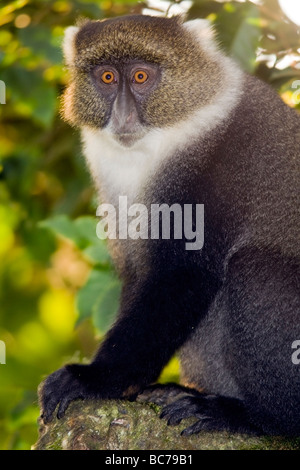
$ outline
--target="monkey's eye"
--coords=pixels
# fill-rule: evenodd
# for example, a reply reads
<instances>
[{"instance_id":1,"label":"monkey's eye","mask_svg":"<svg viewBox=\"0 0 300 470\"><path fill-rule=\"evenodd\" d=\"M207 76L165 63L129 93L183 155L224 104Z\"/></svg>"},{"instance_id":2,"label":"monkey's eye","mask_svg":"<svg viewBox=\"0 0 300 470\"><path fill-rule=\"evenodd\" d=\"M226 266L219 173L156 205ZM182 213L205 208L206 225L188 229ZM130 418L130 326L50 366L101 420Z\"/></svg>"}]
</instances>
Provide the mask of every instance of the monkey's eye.
<instances>
[{"instance_id":1,"label":"monkey's eye","mask_svg":"<svg viewBox=\"0 0 300 470\"><path fill-rule=\"evenodd\" d=\"M115 81L115 77L113 72L111 71L105 71L102 75L101 77L102 81L106 84L110 84L114 82Z\"/></svg>"},{"instance_id":2,"label":"monkey's eye","mask_svg":"<svg viewBox=\"0 0 300 470\"><path fill-rule=\"evenodd\" d=\"M134 78L134 82L139 84L143 84L148 78L148 74L144 71L140 70L136 72L135 71Z\"/></svg>"}]
</instances>

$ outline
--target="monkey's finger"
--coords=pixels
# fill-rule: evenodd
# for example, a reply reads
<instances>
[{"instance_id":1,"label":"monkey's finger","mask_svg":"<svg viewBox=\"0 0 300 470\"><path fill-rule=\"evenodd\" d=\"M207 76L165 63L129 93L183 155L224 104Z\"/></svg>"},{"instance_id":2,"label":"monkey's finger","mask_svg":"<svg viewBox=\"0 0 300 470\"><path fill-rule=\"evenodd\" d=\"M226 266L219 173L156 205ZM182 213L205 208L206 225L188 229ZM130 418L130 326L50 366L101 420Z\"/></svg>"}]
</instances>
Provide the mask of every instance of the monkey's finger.
<instances>
[{"instance_id":1,"label":"monkey's finger","mask_svg":"<svg viewBox=\"0 0 300 470\"><path fill-rule=\"evenodd\" d=\"M83 392L75 389L72 391L67 392L69 393L64 394L62 398L60 400L58 409L57 414L57 418L60 419L63 417L70 403L75 400L80 399L84 399L84 395Z\"/></svg>"},{"instance_id":2,"label":"monkey's finger","mask_svg":"<svg viewBox=\"0 0 300 470\"><path fill-rule=\"evenodd\" d=\"M168 425L175 425L180 423L182 419L182 416L178 416L178 414L174 413L173 408L172 406L166 406L160 415L161 420L162 419L166 419Z\"/></svg>"},{"instance_id":3,"label":"monkey's finger","mask_svg":"<svg viewBox=\"0 0 300 470\"><path fill-rule=\"evenodd\" d=\"M207 416L203 416L203 417L192 425L184 429L181 433L182 436L190 436L190 435L199 433L201 431L211 431L216 429L214 425L213 424L213 420L211 417Z\"/></svg>"},{"instance_id":4,"label":"monkey's finger","mask_svg":"<svg viewBox=\"0 0 300 470\"><path fill-rule=\"evenodd\" d=\"M163 408L160 418L168 419L168 424L179 424L183 418L184 419L191 417L191 416L200 417L199 414L205 414L205 409L202 404L202 398L201 400L197 397L184 397L170 404Z\"/></svg>"},{"instance_id":5,"label":"monkey's finger","mask_svg":"<svg viewBox=\"0 0 300 470\"><path fill-rule=\"evenodd\" d=\"M59 404L58 410L57 413L57 418L60 419L64 416L67 409L70 403L73 399L71 396L67 396L63 397Z\"/></svg>"},{"instance_id":6,"label":"monkey's finger","mask_svg":"<svg viewBox=\"0 0 300 470\"><path fill-rule=\"evenodd\" d=\"M49 398L43 402L41 418L45 424L49 423L52 420L54 412L58 402L56 397Z\"/></svg>"}]
</instances>

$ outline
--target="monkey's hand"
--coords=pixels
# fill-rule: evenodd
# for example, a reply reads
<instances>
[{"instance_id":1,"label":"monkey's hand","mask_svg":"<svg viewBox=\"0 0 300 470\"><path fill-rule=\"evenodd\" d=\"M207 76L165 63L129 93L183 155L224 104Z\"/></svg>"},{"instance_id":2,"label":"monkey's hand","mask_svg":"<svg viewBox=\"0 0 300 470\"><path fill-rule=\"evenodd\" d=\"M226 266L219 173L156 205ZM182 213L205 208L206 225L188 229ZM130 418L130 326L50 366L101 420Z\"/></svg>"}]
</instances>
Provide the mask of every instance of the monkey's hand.
<instances>
[{"instance_id":1,"label":"monkey's hand","mask_svg":"<svg viewBox=\"0 0 300 470\"><path fill-rule=\"evenodd\" d=\"M45 423L51 422L53 414L58 404L57 418L62 418L70 402L77 399L97 398L102 395L101 390L101 375L100 370L95 371L93 365L84 365L74 364L68 365L56 371L47 377L45 381L41 385L39 389L39 396L41 411L41 417Z\"/></svg>"}]
</instances>

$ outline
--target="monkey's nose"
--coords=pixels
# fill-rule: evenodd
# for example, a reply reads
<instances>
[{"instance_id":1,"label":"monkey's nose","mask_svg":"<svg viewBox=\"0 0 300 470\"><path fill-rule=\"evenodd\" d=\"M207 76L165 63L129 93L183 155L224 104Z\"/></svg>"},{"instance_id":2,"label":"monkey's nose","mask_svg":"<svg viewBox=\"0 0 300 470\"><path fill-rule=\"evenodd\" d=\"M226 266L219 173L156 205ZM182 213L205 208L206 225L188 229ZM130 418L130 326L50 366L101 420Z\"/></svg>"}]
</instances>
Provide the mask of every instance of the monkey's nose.
<instances>
[{"instance_id":1,"label":"monkey's nose","mask_svg":"<svg viewBox=\"0 0 300 470\"><path fill-rule=\"evenodd\" d=\"M118 134L129 134L134 132L138 121L138 114L136 109L135 102L129 91L125 90L118 95L114 103L111 118L114 131Z\"/></svg>"}]
</instances>

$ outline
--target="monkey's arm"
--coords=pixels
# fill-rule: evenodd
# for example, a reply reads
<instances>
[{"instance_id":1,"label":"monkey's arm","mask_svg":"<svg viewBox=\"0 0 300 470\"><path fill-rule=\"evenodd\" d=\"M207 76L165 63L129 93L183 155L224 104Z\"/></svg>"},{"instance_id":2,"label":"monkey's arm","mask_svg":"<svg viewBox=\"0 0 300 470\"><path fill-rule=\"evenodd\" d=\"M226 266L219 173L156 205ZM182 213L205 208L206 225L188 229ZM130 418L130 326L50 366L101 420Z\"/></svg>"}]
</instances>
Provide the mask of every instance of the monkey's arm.
<instances>
[{"instance_id":1,"label":"monkey's arm","mask_svg":"<svg viewBox=\"0 0 300 470\"><path fill-rule=\"evenodd\" d=\"M43 418L45 422L49 421L57 405L59 404L57 416L62 417L71 401L78 398L115 398L128 397L134 395L147 385L156 380L162 368L167 362L175 351L183 344L207 308L214 294L213 290L216 283L208 276L190 269L166 273L162 276L147 279L142 283L124 287L119 318L100 348L93 362L89 365L68 365L50 375L45 381L41 389L40 398Z\"/></svg>"}]
</instances>

